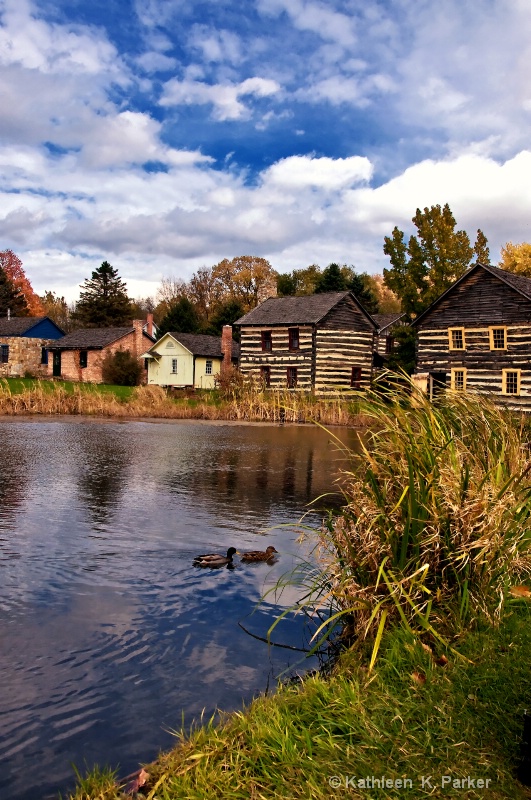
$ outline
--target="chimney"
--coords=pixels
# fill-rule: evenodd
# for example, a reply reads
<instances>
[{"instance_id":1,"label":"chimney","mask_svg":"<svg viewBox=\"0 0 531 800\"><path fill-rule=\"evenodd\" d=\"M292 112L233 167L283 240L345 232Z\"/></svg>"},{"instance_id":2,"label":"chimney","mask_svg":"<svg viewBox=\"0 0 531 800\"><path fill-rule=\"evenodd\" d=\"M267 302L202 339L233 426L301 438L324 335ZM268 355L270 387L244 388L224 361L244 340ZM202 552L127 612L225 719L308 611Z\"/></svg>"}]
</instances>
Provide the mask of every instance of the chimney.
<instances>
[{"instance_id":1,"label":"chimney","mask_svg":"<svg viewBox=\"0 0 531 800\"><path fill-rule=\"evenodd\" d=\"M145 348L143 348L143 332L144 320L133 320L133 326L135 334L134 340L135 356L137 357L141 355Z\"/></svg>"},{"instance_id":2,"label":"chimney","mask_svg":"<svg viewBox=\"0 0 531 800\"><path fill-rule=\"evenodd\" d=\"M149 336L153 336L153 314L148 312L147 317L147 333Z\"/></svg>"},{"instance_id":3,"label":"chimney","mask_svg":"<svg viewBox=\"0 0 531 800\"><path fill-rule=\"evenodd\" d=\"M225 372L231 368L232 362L232 325L226 325L222 327L221 347L221 351L223 355L223 361L221 367L222 372Z\"/></svg>"}]
</instances>

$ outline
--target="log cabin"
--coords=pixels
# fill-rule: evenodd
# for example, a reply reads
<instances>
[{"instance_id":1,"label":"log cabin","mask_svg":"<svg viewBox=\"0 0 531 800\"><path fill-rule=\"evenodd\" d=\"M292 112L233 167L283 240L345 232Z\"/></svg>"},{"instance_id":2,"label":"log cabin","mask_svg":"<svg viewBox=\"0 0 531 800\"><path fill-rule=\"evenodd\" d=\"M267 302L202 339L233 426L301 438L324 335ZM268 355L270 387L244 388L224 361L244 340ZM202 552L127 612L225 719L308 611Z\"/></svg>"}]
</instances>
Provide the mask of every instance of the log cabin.
<instances>
[{"instance_id":1,"label":"log cabin","mask_svg":"<svg viewBox=\"0 0 531 800\"><path fill-rule=\"evenodd\" d=\"M413 380L433 398L438 392L446 389L490 394L500 403L514 409L531 411L531 279L486 264L476 263L431 305L411 323L418 333L417 365Z\"/></svg>"},{"instance_id":2,"label":"log cabin","mask_svg":"<svg viewBox=\"0 0 531 800\"><path fill-rule=\"evenodd\" d=\"M270 298L234 323L240 330L240 369L244 375L254 375L262 380L266 387L274 389L292 389L309 392L324 393L336 390L357 390L367 388L372 380L374 345L378 330L378 325L350 291Z\"/></svg>"}]
</instances>

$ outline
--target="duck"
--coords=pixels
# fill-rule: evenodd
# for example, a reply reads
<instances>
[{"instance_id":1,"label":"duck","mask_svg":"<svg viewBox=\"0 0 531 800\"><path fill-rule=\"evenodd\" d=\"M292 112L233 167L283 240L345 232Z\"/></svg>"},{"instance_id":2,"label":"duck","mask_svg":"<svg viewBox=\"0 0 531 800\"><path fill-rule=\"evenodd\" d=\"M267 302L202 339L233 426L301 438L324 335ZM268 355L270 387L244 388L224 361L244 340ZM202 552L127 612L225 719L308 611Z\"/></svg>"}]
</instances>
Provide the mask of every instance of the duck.
<instances>
[{"instance_id":1,"label":"duck","mask_svg":"<svg viewBox=\"0 0 531 800\"><path fill-rule=\"evenodd\" d=\"M232 565L233 556L239 552L234 547L230 547L227 551L226 557L224 555L215 553L199 555L193 558L193 562L195 566L214 567L219 567L227 565Z\"/></svg>"},{"instance_id":2,"label":"duck","mask_svg":"<svg viewBox=\"0 0 531 800\"><path fill-rule=\"evenodd\" d=\"M245 562L268 561L274 558L274 554L279 552L272 546L268 546L265 551L251 551L245 552L241 554L241 560Z\"/></svg>"}]
</instances>

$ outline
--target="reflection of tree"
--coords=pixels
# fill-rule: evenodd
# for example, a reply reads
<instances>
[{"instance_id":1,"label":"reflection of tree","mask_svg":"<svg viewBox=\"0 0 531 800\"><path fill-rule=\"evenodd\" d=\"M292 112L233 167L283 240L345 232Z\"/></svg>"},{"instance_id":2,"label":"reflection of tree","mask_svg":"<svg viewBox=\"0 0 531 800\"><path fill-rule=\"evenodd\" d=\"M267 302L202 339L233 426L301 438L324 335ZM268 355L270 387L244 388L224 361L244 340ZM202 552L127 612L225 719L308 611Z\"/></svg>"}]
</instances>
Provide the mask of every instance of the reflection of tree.
<instances>
[{"instance_id":1,"label":"reflection of tree","mask_svg":"<svg viewBox=\"0 0 531 800\"><path fill-rule=\"evenodd\" d=\"M77 481L80 504L86 506L95 525L100 525L108 523L113 514L126 483L128 468L132 457L124 445L122 437L115 431L104 426L86 426L85 435L80 437L80 449L83 456L83 469L78 472Z\"/></svg>"},{"instance_id":2,"label":"reflection of tree","mask_svg":"<svg viewBox=\"0 0 531 800\"><path fill-rule=\"evenodd\" d=\"M4 425L0 434L0 450L3 454L0 485L0 546L4 542L4 532L13 530L15 517L25 498L28 479L27 450L19 445L16 430L9 430ZM9 550L12 551L14 540L9 542Z\"/></svg>"}]
</instances>

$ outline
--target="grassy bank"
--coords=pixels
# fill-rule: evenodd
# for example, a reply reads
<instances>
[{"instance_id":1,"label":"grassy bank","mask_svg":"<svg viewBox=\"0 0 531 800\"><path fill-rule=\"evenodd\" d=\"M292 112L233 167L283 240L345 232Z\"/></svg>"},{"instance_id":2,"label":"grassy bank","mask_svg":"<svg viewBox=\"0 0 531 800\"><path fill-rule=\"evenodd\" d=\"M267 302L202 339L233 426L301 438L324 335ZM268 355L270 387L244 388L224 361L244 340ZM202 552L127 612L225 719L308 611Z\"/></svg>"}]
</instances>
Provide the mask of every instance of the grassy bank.
<instances>
[{"instance_id":1,"label":"grassy bank","mask_svg":"<svg viewBox=\"0 0 531 800\"><path fill-rule=\"evenodd\" d=\"M330 678L314 676L297 686L283 687L275 696L259 698L242 713L226 715L223 724L209 725L179 738L175 749L145 768L149 776L141 795L162 800L218 798L229 800L307 798L314 800L344 796L374 800L433 797L526 799L530 795L515 777L523 712L531 703L531 673L529 669L531 631L529 610L514 601L499 628L483 627L454 644L467 660L449 655L448 663L441 667L424 647L398 628L384 637L377 666L369 677L364 659L356 651L346 655ZM111 775L87 777L72 797L76 800L116 800L125 796ZM374 779L382 778L403 783L380 789ZM342 785L334 789L332 777L338 776ZM443 776L450 776L451 782L442 788ZM429 784L422 785L421 777L432 776Z\"/></svg>"},{"instance_id":2,"label":"grassy bank","mask_svg":"<svg viewBox=\"0 0 531 800\"><path fill-rule=\"evenodd\" d=\"M515 778L523 711L531 705L531 610L529 606L531 566L531 469L526 421L492 405L486 398L450 395L434 404L397 386L385 399L374 393L361 400L357 410L373 423L362 454L338 479L346 501L340 513L330 517L320 532L320 566L306 610L330 609L344 625L345 640L350 646L329 677L314 676L297 686L281 687L275 696L256 699L249 709L179 737L176 748L145 769L149 776L141 792L153 800L220 798L306 798L310 800L344 796L375 799L412 797L523 798L531 795ZM122 796L114 778L91 775L73 797L77 800L114 800ZM326 636L330 623L324 622L316 638ZM378 784L383 776L392 783Z\"/></svg>"},{"instance_id":3,"label":"grassy bank","mask_svg":"<svg viewBox=\"0 0 531 800\"><path fill-rule=\"evenodd\" d=\"M67 414L113 417L146 417L166 419L191 419L286 423L320 422L326 425L363 425L363 420L357 409L357 402L346 400L341 396L318 398L287 391L281 392L264 391L256 385L245 386L237 391L227 390L199 391L192 394L170 393L157 386L123 387L94 384L78 384L60 381L40 381L29 379L1 379L0 384L0 414L9 415L44 414Z\"/></svg>"}]
</instances>

